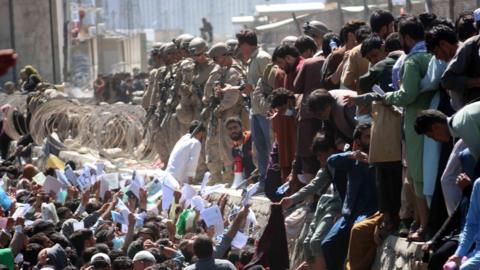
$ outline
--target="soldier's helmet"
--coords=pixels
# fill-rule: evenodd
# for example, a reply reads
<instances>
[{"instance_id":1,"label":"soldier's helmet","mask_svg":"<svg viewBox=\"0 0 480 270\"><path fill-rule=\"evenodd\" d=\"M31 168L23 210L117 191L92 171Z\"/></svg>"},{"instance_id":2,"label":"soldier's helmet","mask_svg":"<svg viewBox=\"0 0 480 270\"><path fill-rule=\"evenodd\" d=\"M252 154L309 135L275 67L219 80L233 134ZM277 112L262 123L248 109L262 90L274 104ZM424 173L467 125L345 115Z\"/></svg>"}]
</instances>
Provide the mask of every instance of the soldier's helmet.
<instances>
[{"instance_id":1,"label":"soldier's helmet","mask_svg":"<svg viewBox=\"0 0 480 270\"><path fill-rule=\"evenodd\" d=\"M166 43L160 48L161 52L165 55L175 53L177 51L177 47L174 42L169 42L167 43Z\"/></svg>"},{"instance_id":2,"label":"soldier's helmet","mask_svg":"<svg viewBox=\"0 0 480 270\"><path fill-rule=\"evenodd\" d=\"M323 37L323 35L331 31L329 29L324 23L319 21L314 20L312 21L306 22L303 27L304 34L308 35L309 36L316 36Z\"/></svg>"},{"instance_id":3,"label":"soldier's helmet","mask_svg":"<svg viewBox=\"0 0 480 270\"><path fill-rule=\"evenodd\" d=\"M287 36L281 40L281 45L285 45L290 47L294 47L295 45L296 40L297 42L297 37L295 36Z\"/></svg>"},{"instance_id":4,"label":"soldier's helmet","mask_svg":"<svg viewBox=\"0 0 480 270\"><path fill-rule=\"evenodd\" d=\"M203 38L197 37L190 41L188 48L190 55L199 55L204 53L207 52L208 48L208 44L207 43Z\"/></svg>"},{"instance_id":5,"label":"soldier's helmet","mask_svg":"<svg viewBox=\"0 0 480 270\"><path fill-rule=\"evenodd\" d=\"M236 39L229 39L225 42L228 47L230 52L233 53L237 50L238 46L238 40Z\"/></svg>"},{"instance_id":6,"label":"soldier's helmet","mask_svg":"<svg viewBox=\"0 0 480 270\"><path fill-rule=\"evenodd\" d=\"M165 44L161 42L157 42L155 43L154 43L150 52L152 56L155 55L161 55L162 53L162 46Z\"/></svg>"},{"instance_id":7,"label":"soldier's helmet","mask_svg":"<svg viewBox=\"0 0 480 270\"><path fill-rule=\"evenodd\" d=\"M189 43L195 38L193 35L189 34L182 34L173 40L178 49L183 49L188 50Z\"/></svg>"},{"instance_id":8,"label":"soldier's helmet","mask_svg":"<svg viewBox=\"0 0 480 270\"><path fill-rule=\"evenodd\" d=\"M226 43L220 42L222 43L217 43L211 47L211 48L208 52L208 56L213 59L218 57L230 54L228 47Z\"/></svg>"}]
</instances>

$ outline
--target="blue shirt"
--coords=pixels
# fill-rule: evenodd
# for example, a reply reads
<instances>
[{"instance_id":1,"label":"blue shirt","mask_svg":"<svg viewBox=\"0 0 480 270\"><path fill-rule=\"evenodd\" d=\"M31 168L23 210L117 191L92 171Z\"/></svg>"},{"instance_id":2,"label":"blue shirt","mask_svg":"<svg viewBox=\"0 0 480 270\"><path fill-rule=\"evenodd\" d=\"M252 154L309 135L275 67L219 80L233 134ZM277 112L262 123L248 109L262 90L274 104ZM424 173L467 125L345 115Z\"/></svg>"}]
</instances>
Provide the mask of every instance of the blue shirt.
<instances>
[{"instance_id":1,"label":"blue shirt","mask_svg":"<svg viewBox=\"0 0 480 270\"><path fill-rule=\"evenodd\" d=\"M354 219L359 216L364 215L369 216L373 214L378 210L377 201L377 195L374 168L366 163L350 159L351 152L345 152L343 153L335 154L329 157L327 161L329 166L336 170L342 170L347 172L347 183L346 194L343 206L342 213L346 218L350 217Z\"/></svg>"},{"instance_id":2,"label":"blue shirt","mask_svg":"<svg viewBox=\"0 0 480 270\"><path fill-rule=\"evenodd\" d=\"M480 246L480 182L480 178L475 181L470 201L470 205L467 216L466 223L460 236L459 245L455 253L458 256L462 257L467 255L473 243L476 242L477 251Z\"/></svg>"}]
</instances>

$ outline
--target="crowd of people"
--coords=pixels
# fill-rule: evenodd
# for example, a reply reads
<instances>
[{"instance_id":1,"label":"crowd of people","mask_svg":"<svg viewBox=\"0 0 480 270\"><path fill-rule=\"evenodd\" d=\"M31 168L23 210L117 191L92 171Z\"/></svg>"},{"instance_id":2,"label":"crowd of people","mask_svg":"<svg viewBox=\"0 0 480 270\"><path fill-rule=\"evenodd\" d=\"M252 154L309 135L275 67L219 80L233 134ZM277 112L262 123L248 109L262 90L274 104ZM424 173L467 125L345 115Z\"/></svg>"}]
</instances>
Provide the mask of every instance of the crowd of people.
<instances>
[{"instance_id":1,"label":"crowd of people","mask_svg":"<svg viewBox=\"0 0 480 270\"><path fill-rule=\"evenodd\" d=\"M2 163L0 264L9 269L212 269L371 269L379 246L391 235L423 243L424 263L431 269L480 269L480 179L480 100L480 9L462 13L454 22L429 13L394 17L389 11L373 10L368 21L349 20L336 35L321 21L309 21L303 26L304 36L286 36L270 55L260 47L255 30L243 29L232 39L209 46L204 39L184 33L171 42L155 44L151 54L154 65L150 72L142 103L146 112L145 131L146 151L156 154L165 162L165 170L145 179L138 174L111 176L102 165L65 163L52 156L44 173L28 163L21 143ZM290 266L287 236L291 231L283 215L305 204L312 218L304 220L306 233L294 236L303 249L301 264ZM272 203L269 220L260 236L253 233L259 225L248 201L254 194L267 197ZM244 190L242 204L226 208L229 198L223 194L218 201L208 201L208 194L222 187ZM99 89L105 85L99 78L94 86ZM199 192L191 186L200 184Z\"/></svg>"}]
</instances>

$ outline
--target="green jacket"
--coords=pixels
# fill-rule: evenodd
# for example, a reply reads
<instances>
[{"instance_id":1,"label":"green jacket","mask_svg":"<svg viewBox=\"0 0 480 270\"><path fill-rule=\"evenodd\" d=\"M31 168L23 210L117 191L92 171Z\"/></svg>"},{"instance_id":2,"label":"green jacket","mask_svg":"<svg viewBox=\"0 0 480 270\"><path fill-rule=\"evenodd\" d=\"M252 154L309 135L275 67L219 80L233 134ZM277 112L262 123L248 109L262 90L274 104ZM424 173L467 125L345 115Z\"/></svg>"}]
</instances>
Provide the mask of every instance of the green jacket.
<instances>
[{"instance_id":1,"label":"green jacket","mask_svg":"<svg viewBox=\"0 0 480 270\"><path fill-rule=\"evenodd\" d=\"M417 134L414 129L414 124L417 114L421 111L429 107L434 91L421 93L421 81L425 75L432 55L427 53L416 53L405 60L401 70L401 85L400 90L393 92L387 93L385 97L385 103L398 106L405 108L404 125L404 131L407 150L407 160L409 173L415 183L414 184L417 195L423 194L423 186L420 186L423 181L423 141L424 137Z\"/></svg>"}]
</instances>

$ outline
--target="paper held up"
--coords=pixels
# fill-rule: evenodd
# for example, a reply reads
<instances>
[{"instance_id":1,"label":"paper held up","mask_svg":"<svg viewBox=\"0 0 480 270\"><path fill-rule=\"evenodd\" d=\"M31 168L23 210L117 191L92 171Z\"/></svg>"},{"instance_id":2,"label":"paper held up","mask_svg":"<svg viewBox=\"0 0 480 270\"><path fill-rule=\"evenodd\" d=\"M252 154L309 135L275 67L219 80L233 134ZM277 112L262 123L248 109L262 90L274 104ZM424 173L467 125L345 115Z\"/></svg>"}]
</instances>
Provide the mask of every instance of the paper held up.
<instances>
[{"instance_id":1,"label":"paper held up","mask_svg":"<svg viewBox=\"0 0 480 270\"><path fill-rule=\"evenodd\" d=\"M191 204L192 208L198 211L198 212L202 212L203 211L205 207L203 199L200 196L196 195L198 196L194 196L191 200Z\"/></svg>"},{"instance_id":2,"label":"paper held up","mask_svg":"<svg viewBox=\"0 0 480 270\"><path fill-rule=\"evenodd\" d=\"M208 186L204 188L201 192L201 194L203 197L208 196L208 195L213 193L218 192L224 188L225 186L225 184L217 184L213 186Z\"/></svg>"},{"instance_id":3,"label":"paper held up","mask_svg":"<svg viewBox=\"0 0 480 270\"><path fill-rule=\"evenodd\" d=\"M162 210L167 211L174 200L174 190L169 186L165 184L165 181L162 185Z\"/></svg>"},{"instance_id":4,"label":"paper held up","mask_svg":"<svg viewBox=\"0 0 480 270\"><path fill-rule=\"evenodd\" d=\"M214 206L205 209L200 213L200 217L204 220L208 228L209 227L214 226L215 230L215 236L218 236L224 233L224 224L220 209L217 205L212 205Z\"/></svg>"},{"instance_id":5,"label":"paper held up","mask_svg":"<svg viewBox=\"0 0 480 270\"><path fill-rule=\"evenodd\" d=\"M182 188L182 194L180 199L180 203L184 203L186 209L187 208L188 208L190 204L191 200L196 194L197 192L191 185L185 184L184 185Z\"/></svg>"},{"instance_id":6,"label":"paper held up","mask_svg":"<svg viewBox=\"0 0 480 270\"><path fill-rule=\"evenodd\" d=\"M243 233L241 232L237 232L237 233L233 239L231 243L231 244L234 248L241 249L246 245L249 237Z\"/></svg>"},{"instance_id":7,"label":"paper held up","mask_svg":"<svg viewBox=\"0 0 480 270\"><path fill-rule=\"evenodd\" d=\"M385 92L384 91L379 85L375 84L374 86L373 84L372 91L376 93L382 97L386 96L385 95Z\"/></svg>"},{"instance_id":8,"label":"paper held up","mask_svg":"<svg viewBox=\"0 0 480 270\"><path fill-rule=\"evenodd\" d=\"M38 173L31 179L35 182L40 185L43 185L46 179L46 176L41 172Z\"/></svg>"},{"instance_id":9,"label":"paper held up","mask_svg":"<svg viewBox=\"0 0 480 270\"><path fill-rule=\"evenodd\" d=\"M257 182L249 187L246 192L242 200L242 204L245 206L247 206L248 205L251 198L257 191L259 187L260 182Z\"/></svg>"},{"instance_id":10,"label":"paper held up","mask_svg":"<svg viewBox=\"0 0 480 270\"><path fill-rule=\"evenodd\" d=\"M204 192L203 191L205 188L210 179L211 175L212 174L208 171L204 174L201 184L200 192Z\"/></svg>"},{"instance_id":11,"label":"paper held up","mask_svg":"<svg viewBox=\"0 0 480 270\"><path fill-rule=\"evenodd\" d=\"M48 193L52 192L56 194L59 192L63 185L60 181L55 178L51 176L47 176L43 186L43 190Z\"/></svg>"}]
</instances>

